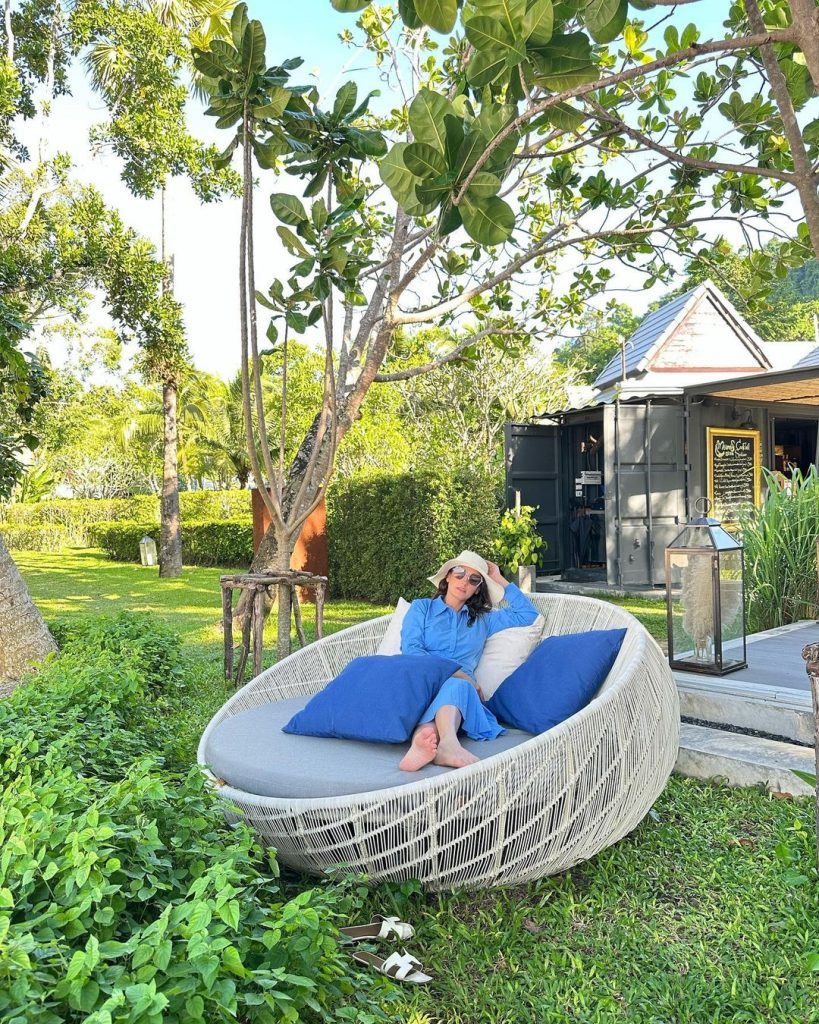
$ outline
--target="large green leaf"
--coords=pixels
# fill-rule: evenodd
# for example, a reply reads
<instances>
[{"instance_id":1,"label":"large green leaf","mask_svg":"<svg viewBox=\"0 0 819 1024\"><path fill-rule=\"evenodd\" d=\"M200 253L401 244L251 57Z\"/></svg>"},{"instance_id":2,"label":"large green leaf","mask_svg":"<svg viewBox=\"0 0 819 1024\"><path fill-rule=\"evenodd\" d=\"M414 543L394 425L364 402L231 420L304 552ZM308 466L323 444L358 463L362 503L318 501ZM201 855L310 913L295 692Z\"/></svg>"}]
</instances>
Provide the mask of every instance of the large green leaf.
<instances>
[{"instance_id":1,"label":"large green leaf","mask_svg":"<svg viewBox=\"0 0 819 1024\"><path fill-rule=\"evenodd\" d=\"M416 186L421 180L409 171L404 162L404 153L409 143L400 142L393 146L379 165L379 170L382 181L387 185L393 197L408 214L415 216L428 212L435 207L436 203L424 203L419 200L416 194Z\"/></svg>"},{"instance_id":2,"label":"large green leaf","mask_svg":"<svg viewBox=\"0 0 819 1024\"><path fill-rule=\"evenodd\" d=\"M479 171L475 176L469 187L467 194L474 199L479 200L488 198L495 195L499 192L501 186L501 182L500 178L493 174L483 171Z\"/></svg>"},{"instance_id":3,"label":"large green leaf","mask_svg":"<svg viewBox=\"0 0 819 1024\"><path fill-rule=\"evenodd\" d=\"M417 13L414 0L398 0L398 6L399 14L406 27L412 29L418 29L423 25L423 21L419 17Z\"/></svg>"},{"instance_id":4,"label":"large green leaf","mask_svg":"<svg viewBox=\"0 0 819 1024\"><path fill-rule=\"evenodd\" d=\"M194 48L192 51L192 59L195 69L208 78L217 79L230 74L230 68L224 61L220 59L209 50L201 50Z\"/></svg>"},{"instance_id":5,"label":"large green leaf","mask_svg":"<svg viewBox=\"0 0 819 1024\"><path fill-rule=\"evenodd\" d=\"M249 22L246 3L239 3L234 10L231 18L230 27L232 40L237 52L241 50L245 30Z\"/></svg>"},{"instance_id":6,"label":"large green leaf","mask_svg":"<svg viewBox=\"0 0 819 1024\"><path fill-rule=\"evenodd\" d=\"M609 22L601 23L587 21L589 29L596 42L603 44L608 43L619 37L623 30L628 17L629 0L621 0Z\"/></svg>"},{"instance_id":7,"label":"large green leaf","mask_svg":"<svg viewBox=\"0 0 819 1024\"><path fill-rule=\"evenodd\" d=\"M621 5L621 0L585 0L583 15L584 21L593 33L596 28L601 28L612 21Z\"/></svg>"},{"instance_id":8,"label":"large green leaf","mask_svg":"<svg viewBox=\"0 0 819 1024\"><path fill-rule=\"evenodd\" d=\"M343 84L337 92L332 112L333 120L341 121L354 110L357 98L357 86L355 82L351 80Z\"/></svg>"},{"instance_id":9,"label":"large green leaf","mask_svg":"<svg viewBox=\"0 0 819 1024\"><path fill-rule=\"evenodd\" d=\"M417 141L407 145L403 155L404 162L408 170L418 178L430 178L445 174L447 170L447 166L443 156L436 148Z\"/></svg>"},{"instance_id":10,"label":"large green leaf","mask_svg":"<svg viewBox=\"0 0 819 1024\"><path fill-rule=\"evenodd\" d=\"M359 157L381 157L386 153L387 145L383 137L378 131L350 128L346 134L349 142L355 149Z\"/></svg>"},{"instance_id":11,"label":"large green leaf","mask_svg":"<svg viewBox=\"0 0 819 1024\"><path fill-rule=\"evenodd\" d=\"M488 140L479 132L470 132L465 138L459 150L455 167L456 176L458 180L463 179L475 165L486 148Z\"/></svg>"},{"instance_id":12,"label":"large green leaf","mask_svg":"<svg viewBox=\"0 0 819 1024\"><path fill-rule=\"evenodd\" d=\"M225 40L219 39L214 39L209 44L209 49L211 53L217 61L224 64L233 70L237 70L241 67L240 56L238 50Z\"/></svg>"},{"instance_id":13,"label":"large green leaf","mask_svg":"<svg viewBox=\"0 0 819 1024\"><path fill-rule=\"evenodd\" d=\"M270 205L275 216L285 224L297 225L307 220L307 213L302 203L296 196L285 193L273 193L270 197Z\"/></svg>"},{"instance_id":14,"label":"large green leaf","mask_svg":"<svg viewBox=\"0 0 819 1024\"><path fill-rule=\"evenodd\" d=\"M414 0L414 4L417 15L428 26L441 33L448 33L453 29L457 16L457 0Z\"/></svg>"},{"instance_id":15,"label":"large green leaf","mask_svg":"<svg viewBox=\"0 0 819 1024\"><path fill-rule=\"evenodd\" d=\"M438 231L441 236L445 236L451 233L461 226L463 223L459 208L447 203L442 208L438 223Z\"/></svg>"},{"instance_id":16,"label":"large green leaf","mask_svg":"<svg viewBox=\"0 0 819 1024\"><path fill-rule=\"evenodd\" d=\"M526 0L473 0L476 11L481 15L499 21L512 37L522 36L523 21L526 11Z\"/></svg>"},{"instance_id":17,"label":"large green leaf","mask_svg":"<svg viewBox=\"0 0 819 1024\"><path fill-rule=\"evenodd\" d=\"M253 151L260 166L265 169L269 169L273 167L277 158L287 152L288 148L287 144L278 138L272 138L263 143L253 138L252 145Z\"/></svg>"},{"instance_id":18,"label":"large green leaf","mask_svg":"<svg viewBox=\"0 0 819 1024\"><path fill-rule=\"evenodd\" d=\"M245 30L242 42L242 59L243 69L251 74L263 72L265 68L265 52L266 40L264 31L260 22L254 19L249 22Z\"/></svg>"},{"instance_id":19,"label":"large green leaf","mask_svg":"<svg viewBox=\"0 0 819 1024\"><path fill-rule=\"evenodd\" d=\"M416 186L416 194L420 202L425 203L433 203L437 205L446 197L450 194L452 187L452 183L449 174L443 174L439 176L431 179L426 179L421 183Z\"/></svg>"},{"instance_id":20,"label":"large green leaf","mask_svg":"<svg viewBox=\"0 0 819 1024\"><path fill-rule=\"evenodd\" d=\"M459 205L464 227L471 238L484 245L495 245L503 243L510 238L514 229L515 219L513 210L507 203L495 196L487 199L474 200L467 192Z\"/></svg>"},{"instance_id":21,"label":"large green leaf","mask_svg":"<svg viewBox=\"0 0 819 1024\"><path fill-rule=\"evenodd\" d=\"M560 102L547 110L539 117L530 123L529 129L533 130L544 126L549 125L568 131L576 131L587 118L585 112L565 102Z\"/></svg>"},{"instance_id":22,"label":"large green leaf","mask_svg":"<svg viewBox=\"0 0 819 1024\"><path fill-rule=\"evenodd\" d=\"M582 84L596 81L599 76L599 69L594 60L589 39L584 33L579 32L568 34L555 34L548 46L532 50L531 54L536 70L536 81L557 92Z\"/></svg>"},{"instance_id":23,"label":"large green leaf","mask_svg":"<svg viewBox=\"0 0 819 1024\"><path fill-rule=\"evenodd\" d=\"M371 0L330 0L334 9L343 13L353 13L362 10L370 4Z\"/></svg>"},{"instance_id":24,"label":"large green leaf","mask_svg":"<svg viewBox=\"0 0 819 1024\"><path fill-rule=\"evenodd\" d=\"M457 155L463 142L464 136L464 127L463 122L456 117L451 115L445 115L444 119L446 140L445 149L445 156L446 162L449 167L453 167L456 165Z\"/></svg>"},{"instance_id":25,"label":"large green leaf","mask_svg":"<svg viewBox=\"0 0 819 1024\"><path fill-rule=\"evenodd\" d=\"M552 0L533 0L530 5L523 19L523 29L522 34L524 39L533 46L541 46L547 44L551 39L554 27L554 14Z\"/></svg>"},{"instance_id":26,"label":"large green leaf","mask_svg":"<svg viewBox=\"0 0 819 1024\"><path fill-rule=\"evenodd\" d=\"M429 89L420 89L409 108L409 123L415 140L432 146L442 154L446 152L446 128L444 119L446 115L456 116L452 103L444 96Z\"/></svg>"},{"instance_id":27,"label":"large green leaf","mask_svg":"<svg viewBox=\"0 0 819 1024\"><path fill-rule=\"evenodd\" d=\"M291 98L291 94L289 90L276 86L270 88L268 96L268 102L262 105L253 108L253 113L256 118L279 118L286 108Z\"/></svg>"},{"instance_id":28,"label":"large green leaf","mask_svg":"<svg viewBox=\"0 0 819 1024\"><path fill-rule=\"evenodd\" d=\"M510 33L503 23L495 19L484 16L476 16L469 19L464 25L466 35L470 43L479 50L491 50L498 51L512 49L515 44L515 36Z\"/></svg>"},{"instance_id":29,"label":"large green leaf","mask_svg":"<svg viewBox=\"0 0 819 1024\"><path fill-rule=\"evenodd\" d=\"M283 226L277 226L276 231L285 246L292 254L310 258L310 254L299 238L288 228Z\"/></svg>"},{"instance_id":30,"label":"large green leaf","mask_svg":"<svg viewBox=\"0 0 819 1024\"><path fill-rule=\"evenodd\" d=\"M507 69L506 56L506 51L485 50L475 53L467 68L467 79L474 88L482 88L496 80L501 73Z\"/></svg>"}]
</instances>

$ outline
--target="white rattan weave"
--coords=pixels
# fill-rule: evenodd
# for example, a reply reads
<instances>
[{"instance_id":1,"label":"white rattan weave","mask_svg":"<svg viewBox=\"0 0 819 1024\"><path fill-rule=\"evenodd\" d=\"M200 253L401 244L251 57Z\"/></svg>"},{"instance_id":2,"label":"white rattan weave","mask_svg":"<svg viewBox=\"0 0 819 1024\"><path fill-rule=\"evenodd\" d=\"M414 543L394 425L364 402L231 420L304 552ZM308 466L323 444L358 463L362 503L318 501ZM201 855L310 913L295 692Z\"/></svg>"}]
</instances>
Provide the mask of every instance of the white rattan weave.
<instances>
[{"instance_id":1,"label":"white rattan weave","mask_svg":"<svg viewBox=\"0 0 819 1024\"><path fill-rule=\"evenodd\" d=\"M564 871L617 841L636 827L662 790L676 760L679 732L679 706L675 682L662 651L640 622L616 605L585 597L538 594L532 598L545 620L543 636L625 626L628 631L615 664L597 698L570 720L522 744L470 766L399 787L326 799L276 799L221 786L218 794L241 813L286 865L316 873L340 863L375 880L417 878L430 890L508 885ZM242 687L213 718L200 741L198 760L205 770L204 754L209 734L222 720L254 705L317 692L354 657L374 653L390 619L387 615L330 635L287 657Z\"/></svg>"}]
</instances>

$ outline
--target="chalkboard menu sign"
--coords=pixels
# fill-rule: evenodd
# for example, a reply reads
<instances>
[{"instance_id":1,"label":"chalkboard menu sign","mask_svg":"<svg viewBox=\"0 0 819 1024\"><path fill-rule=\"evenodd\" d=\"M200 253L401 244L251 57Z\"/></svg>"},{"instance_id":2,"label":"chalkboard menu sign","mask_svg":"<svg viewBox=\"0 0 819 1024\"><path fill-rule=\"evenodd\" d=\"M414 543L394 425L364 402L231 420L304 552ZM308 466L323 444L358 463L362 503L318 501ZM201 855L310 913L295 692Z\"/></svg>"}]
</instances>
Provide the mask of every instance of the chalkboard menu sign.
<instances>
[{"instance_id":1,"label":"chalkboard menu sign","mask_svg":"<svg viewBox=\"0 0 819 1024\"><path fill-rule=\"evenodd\" d=\"M707 428L708 490L712 510L711 514L724 521L736 520L739 506L750 503L758 504L760 499L761 435L760 430Z\"/></svg>"}]
</instances>

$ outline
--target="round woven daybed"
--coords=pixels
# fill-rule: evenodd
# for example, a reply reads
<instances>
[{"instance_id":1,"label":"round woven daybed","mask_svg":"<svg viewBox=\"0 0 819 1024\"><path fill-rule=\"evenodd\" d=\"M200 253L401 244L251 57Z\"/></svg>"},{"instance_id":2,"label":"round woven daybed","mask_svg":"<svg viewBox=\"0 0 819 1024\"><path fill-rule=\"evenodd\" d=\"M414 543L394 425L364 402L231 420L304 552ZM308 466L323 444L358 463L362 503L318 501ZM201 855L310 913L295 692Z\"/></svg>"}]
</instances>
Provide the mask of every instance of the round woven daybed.
<instances>
[{"instance_id":1,"label":"round woven daybed","mask_svg":"<svg viewBox=\"0 0 819 1024\"><path fill-rule=\"evenodd\" d=\"M538 594L532 598L545 620L543 636L622 627L628 630L615 664L597 696L583 710L540 736L514 731L490 743L464 743L483 760L460 770L429 766L416 774L397 771L402 747L285 735L280 727L354 657L375 653L391 616L386 616L337 632L289 656L242 687L213 718L202 737L197 758L234 816L237 809L286 865L317 874L339 864L377 880L419 879L428 890L509 885L564 871L624 837L638 825L664 787L676 759L679 733L679 706L675 682L661 649L636 618L617 606L587 597ZM254 735L242 725L254 719Z\"/></svg>"}]
</instances>

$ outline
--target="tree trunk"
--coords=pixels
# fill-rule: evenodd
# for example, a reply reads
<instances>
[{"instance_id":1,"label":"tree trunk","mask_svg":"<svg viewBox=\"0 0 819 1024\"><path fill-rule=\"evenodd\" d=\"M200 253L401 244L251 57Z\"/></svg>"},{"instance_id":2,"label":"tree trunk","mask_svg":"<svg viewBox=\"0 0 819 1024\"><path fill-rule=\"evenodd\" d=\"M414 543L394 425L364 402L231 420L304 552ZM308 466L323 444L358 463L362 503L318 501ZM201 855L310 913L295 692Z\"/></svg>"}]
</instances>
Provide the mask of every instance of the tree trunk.
<instances>
[{"instance_id":1,"label":"tree trunk","mask_svg":"<svg viewBox=\"0 0 819 1024\"><path fill-rule=\"evenodd\" d=\"M159 576L164 577L178 577L182 571L182 562L177 459L178 432L177 427L177 396L175 383L166 382L163 386L163 412L164 424L163 469L159 558Z\"/></svg>"},{"instance_id":2,"label":"tree trunk","mask_svg":"<svg viewBox=\"0 0 819 1024\"><path fill-rule=\"evenodd\" d=\"M0 693L10 690L22 677L25 672L32 664L40 661L48 654L56 651L57 647L39 611L32 601L21 575L10 555L0 533L0 638Z\"/></svg>"}]
</instances>

